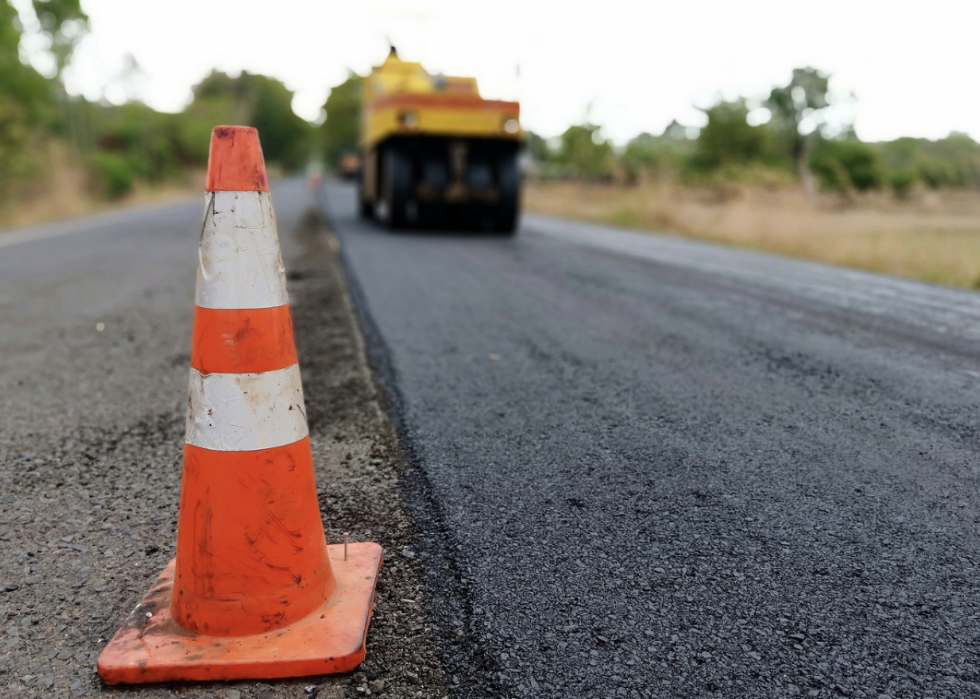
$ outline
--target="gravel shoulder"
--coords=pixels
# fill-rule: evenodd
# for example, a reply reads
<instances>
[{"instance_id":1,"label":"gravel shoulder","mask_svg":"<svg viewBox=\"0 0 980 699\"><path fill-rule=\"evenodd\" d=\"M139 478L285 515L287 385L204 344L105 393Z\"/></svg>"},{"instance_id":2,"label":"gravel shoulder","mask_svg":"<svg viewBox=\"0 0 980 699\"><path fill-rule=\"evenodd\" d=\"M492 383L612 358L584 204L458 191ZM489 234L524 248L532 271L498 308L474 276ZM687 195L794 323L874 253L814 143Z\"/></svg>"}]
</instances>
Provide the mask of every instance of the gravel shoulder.
<instances>
[{"instance_id":1,"label":"gravel shoulder","mask_svg":"<svg viewBox=\"0 0 980 699\"><path fill-rule=\"evenodd\" d=\"M353 540L374 540L384 545L386 558L379 582L366 662L352 675L279 681L107 688L94 672L97 655L174 552L193 292L198 202L170 209L134 231L103 231L10 247L0 268L0 498L0 696L94 696L271 698L286 697L442 697L445 684L422 604L420 566L410 547L415 527L399 501L399 482L405 463L371 378L336 256L337 246L300 183L287 183L274 191L307 403L320 501L328 540L335 543L347 531Z\"/></svg>"}]
</instances>

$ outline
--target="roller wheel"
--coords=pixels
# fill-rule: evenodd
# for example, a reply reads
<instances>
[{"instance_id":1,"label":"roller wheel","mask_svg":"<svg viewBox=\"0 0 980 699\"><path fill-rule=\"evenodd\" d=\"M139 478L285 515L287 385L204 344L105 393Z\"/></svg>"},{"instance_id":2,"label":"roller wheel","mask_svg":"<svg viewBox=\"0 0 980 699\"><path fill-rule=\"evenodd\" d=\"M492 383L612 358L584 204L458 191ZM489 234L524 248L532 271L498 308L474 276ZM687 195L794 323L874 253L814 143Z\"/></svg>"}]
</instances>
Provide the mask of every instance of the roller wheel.
<instances>
[{"instance_id":1,"label":"roller wheel","mask_svg":"<svg viewBox=\"0 0 980 699\"><path fill-rule=\"evenodd\" d=\"M362 199L359 203L359 214L361 218L366 219L371 219L373 215L373 210L374 208L372 203Z\"/></svg>"},{"instance_id":2,"label":"roller wheel","mask_svg":"<svg viewBox=\"0 0 980 699\"><path fill-rule=\"evenodd\" d=\"M421 182L443 195L449 183L449 164L443 153L428 153L423 155L421 162ZM446 203L439 198L435 201L425 201L419 203L419 221L422 226L434 228L444 228L448 220Z\"/></svg>"},{"instance_id":3,"label":"roller wheel","mask_svg":"<svg viewBox=\"0 0 980 699\"><path fill-rule=\"evenodd\" d=\"M412 165L407 153L402 149L394 145L389 145L384 149L383 158L380 217L385 224L392 228L403 228L415 221L417 207L411 197L413 180Z\"/></svg>"},{"instance_id":4,"label":"roller wheel","mask_svg":"<svg viewBox=\"0 0 980 699\"><path fill-rule=\"evenodd\" d=\"M363 183L361 182L358 189L359 205L358 209L360 218L369 219L372 217L374 208L372 203L365 198L363 188Z\"/></svg>"},{"instance_id":5,"label":"roller wheel","mask_svg":"<svg viewBox=\"0 0 980 699\"><path fill-rule=\"evenodd\" d=\"M520 176L517 152L501 154L498 159L497 171L498 199L494 214L494 230L502 235L511 236L516 235L519 210Z\"/></svg>"}]
</instances>

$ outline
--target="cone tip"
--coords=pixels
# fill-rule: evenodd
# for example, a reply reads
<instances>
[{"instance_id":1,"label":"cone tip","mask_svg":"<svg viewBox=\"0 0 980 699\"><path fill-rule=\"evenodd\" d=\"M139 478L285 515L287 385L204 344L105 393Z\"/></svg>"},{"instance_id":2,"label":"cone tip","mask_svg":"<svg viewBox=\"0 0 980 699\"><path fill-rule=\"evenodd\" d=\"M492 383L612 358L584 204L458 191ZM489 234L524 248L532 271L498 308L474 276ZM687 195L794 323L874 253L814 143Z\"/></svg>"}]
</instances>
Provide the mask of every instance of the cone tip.
<instances>
[{"instance_id":1,"label":"cone tip","mask_svg":"<svg viewBox=\"0 0 980 699\"><path fill-rule=\"evenodd\" d=\"M268 180L258 132L256 128L241 126L217 126L213 128L210 146L206 187L206 192L223 191L268 191Z\"/></svg>"}]
</instances>

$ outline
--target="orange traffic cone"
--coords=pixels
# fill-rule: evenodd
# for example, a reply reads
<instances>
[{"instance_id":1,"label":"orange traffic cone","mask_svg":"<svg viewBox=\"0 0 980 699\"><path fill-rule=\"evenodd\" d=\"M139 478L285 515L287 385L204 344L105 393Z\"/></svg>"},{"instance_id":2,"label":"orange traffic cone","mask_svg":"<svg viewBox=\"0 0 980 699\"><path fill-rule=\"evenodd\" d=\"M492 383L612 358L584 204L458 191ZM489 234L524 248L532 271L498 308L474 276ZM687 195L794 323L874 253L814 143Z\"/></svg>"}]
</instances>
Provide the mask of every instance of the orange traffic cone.
<instances>
[{"instance_id":1,"label":"orange traffic cone","mask_svg":"<svg viewBox=\"0 0 980 699\"><path fill-rule=\"evenodd\" d=\"M317 499L308 431L276 227L257 130L243 127L216 127L212 133L207 181L206 213L202 229L176 556L98 658L98 672L107 684L191 680L292 677L350 671L364 659L366 634L383 550L375 543L326 545Z\"/></svg>"}]
</instances>

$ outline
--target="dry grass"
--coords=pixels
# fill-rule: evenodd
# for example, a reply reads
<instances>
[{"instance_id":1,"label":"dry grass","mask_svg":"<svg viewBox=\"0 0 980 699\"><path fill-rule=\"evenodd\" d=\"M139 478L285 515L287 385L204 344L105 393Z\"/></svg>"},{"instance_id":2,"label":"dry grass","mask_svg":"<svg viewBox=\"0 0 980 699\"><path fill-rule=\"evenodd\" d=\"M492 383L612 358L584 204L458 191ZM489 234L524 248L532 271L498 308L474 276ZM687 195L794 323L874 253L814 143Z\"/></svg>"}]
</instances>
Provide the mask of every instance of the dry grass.
<instances>
[{"instance_id":1,"label":"dry grass","mask_svg":"<svg viewBox=\"0 0 980 699\"><path fill-rule=\"evenodd\" d=\"M97 196L93 191L82 169L71 161L65 148L52 144L48 151L42 174L29 190L21 193L16 200L6 202L0 210L0 234L6 229L48 222L106 210L133 207L179 199L194 194L201 193L204 180L204 172L189 172L182 182L151 187L139 183L131 193L120 199L108 201Z\"/></svg>"},{"instance_id":2,"label":"dry grass","mask_svg":"<svg viewBox=\"0 0 980 699\"><path fill-rule=\"evenodd\" d=\"M529 211L579 218L633 228L668 233L933 282L980 289L980 193L921 193L902 203L886 195L863 196L846 200L828 195L813 203L798 189L772 189L735 186L711 189L694 189L672 184L646 184L634 187L567 182L553 183L529 183L525 200Z\"/></svg>"}]
</instances>

